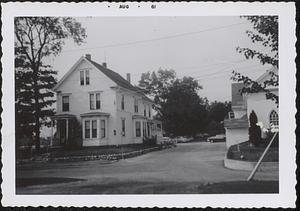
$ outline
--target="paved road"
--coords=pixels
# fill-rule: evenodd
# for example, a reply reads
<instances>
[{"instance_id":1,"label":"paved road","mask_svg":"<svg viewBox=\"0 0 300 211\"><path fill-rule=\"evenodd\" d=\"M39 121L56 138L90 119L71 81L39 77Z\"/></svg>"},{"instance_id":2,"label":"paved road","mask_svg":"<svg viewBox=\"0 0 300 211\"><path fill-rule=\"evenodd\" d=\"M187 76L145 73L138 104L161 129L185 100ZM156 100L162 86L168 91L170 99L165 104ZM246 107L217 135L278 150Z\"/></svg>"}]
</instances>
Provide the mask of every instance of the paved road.
<instances>
[{"instance_id":1,"label":"paved road","mask_svg":"<svg viewBox=\"0 0 300 211\"><path fill-rule=\"evenodd\" d=\"M17 194L120 194L125 193L129 194L146 193L197 193L199 185L203 184L227 181L245 180L251 172L226 169L223 165L223 160L226 152L225 143L206 143L192 143L180 144L176 147L160 151L150 153L137 157L110 163L102 161L87 161L79 162L36 164L33 167L30 163L17 168L17 178L34 178L37 182L39 178L48 177L81 179L80 181L42 185L37 185L17 188ZM254 178L258 180L278 180L278 172L258 172Z\"/></svg>"}]
</instances>

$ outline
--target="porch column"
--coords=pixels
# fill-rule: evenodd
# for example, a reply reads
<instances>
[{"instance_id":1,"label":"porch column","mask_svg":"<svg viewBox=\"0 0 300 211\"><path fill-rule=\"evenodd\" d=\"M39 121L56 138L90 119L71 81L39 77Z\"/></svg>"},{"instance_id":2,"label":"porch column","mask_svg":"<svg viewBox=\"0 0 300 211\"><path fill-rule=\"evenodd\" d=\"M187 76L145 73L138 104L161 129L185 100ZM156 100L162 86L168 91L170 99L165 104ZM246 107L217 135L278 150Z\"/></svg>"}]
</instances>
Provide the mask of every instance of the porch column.
<instances>
[{"instance_id":1,"label":"porch column","mask_svg":"<svg viewBox=\"0 0 300 211\"><path fill-rule=\"evenodd\" d=\"M51 135L50 142L50 146L53 146L53 121L51 118Z\"/></svg>"}]
</instances>

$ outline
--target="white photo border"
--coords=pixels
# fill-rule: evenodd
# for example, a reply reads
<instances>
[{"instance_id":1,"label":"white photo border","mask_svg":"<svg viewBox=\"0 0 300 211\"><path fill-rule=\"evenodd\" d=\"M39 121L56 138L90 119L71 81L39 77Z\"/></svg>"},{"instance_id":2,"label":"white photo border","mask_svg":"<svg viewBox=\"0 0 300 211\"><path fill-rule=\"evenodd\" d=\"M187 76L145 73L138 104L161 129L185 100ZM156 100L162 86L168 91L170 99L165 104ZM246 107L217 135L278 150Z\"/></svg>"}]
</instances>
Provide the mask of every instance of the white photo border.
<instances>
[{"instance_id":1,"label":"white photo border","mask_svg":"<svg viewBox=\"0 0 300 211\"><path fill-rule=\"evenodd\" d=\"M84 206L119 207L231 207L239 208L250 207L295 207L296 197L295 187L296 183L296 151L295 147L296 141L295 131L296 127L295 115L296 111L295 101L296 97L296 67L295 62L296 52L295 45L296 41L295 30L296 25L295 18L295 3L277 2L255 2L249 3L243 2L151 2L93 3L89 2L83 3L50 3L13 2L9 3L2 3L2 47L3 55L1 59L3 69L2 74L3 87L2 106L2 163L2 206L71 206L80 207ZM279 105L280 136L279 159L279 194L206 194L134 195L16 195L15 184L15 141L14 80L14 17L19 16L108 16L239 16L242 15L279 15L279 76L280 80L279 93ZM129 9L119 9L120 4L129 5ZM156 4L156 9L151 8L152 4Z\"/></svg>"}]
</instances>

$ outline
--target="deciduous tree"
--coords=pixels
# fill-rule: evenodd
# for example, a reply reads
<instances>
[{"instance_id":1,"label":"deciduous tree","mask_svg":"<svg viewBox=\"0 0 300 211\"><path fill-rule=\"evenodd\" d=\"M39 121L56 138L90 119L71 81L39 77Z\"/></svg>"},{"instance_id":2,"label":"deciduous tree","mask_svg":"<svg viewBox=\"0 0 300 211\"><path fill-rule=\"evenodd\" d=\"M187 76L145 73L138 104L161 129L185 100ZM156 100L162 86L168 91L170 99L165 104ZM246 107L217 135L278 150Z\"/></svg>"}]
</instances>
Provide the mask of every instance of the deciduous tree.
<instances>
[{"instance_id":1,"label":"deciduous tree","mask_svg":"<svg viewBox=\"0 0 300 211\"><path fill-rule=\"evenodd\" d=\"M162 103L161 109L163 125L166 132L175 136L191 136L196 135L197 132L201 132L205 127L205 123L207 112L203 100L198 96L197 91L202 88L197 81L190 77L185 77L182 79L178 79L169 87L168 92L164 95L165 102Z\"/></svg>"},{"instance_id":2,"label":"deciduous tree","mask_svg":"<svg viewBox=\"0 0 300 211\"><path fill-rule=\"evenodd\" d=\"M242 54L248 59L252 59L256 58L263 64L270 64L277 68L278 68L278 16L246 16L242 17L250 21L253 25L253 30L247 30L246 33L253 43L263 46L263 50L259 50L248 48L241 47L237 47L237 52ZM262 91L266 93L266 98L274 101L278 106L278 96L271 92L266 88L269 86L278 86L279 80L278 74L270 70L270 80L268 80L262 84L260 84L246 76L243 75L237 71L233 71L232 79L236 81L242 82L247 86L242 89L242 93L252 93Z\"/></svg>"},{"instance_id":3,"label":"deciduous tree","mask_svg":"<svg viewBox=\"0 0 300 211\"><path fill-rule=\"evenodd\" d=\"M165 102L165 98L166 94L168 91L169 87L173 84L176 79L176 74L174 70L167 70L159 69L157 72L153 71L152 73L148 72L142 74L141 79L138 86L143 90L145 94L153 98L155 104L154 108L157 112L158 117L162 116L161 115L161 104Z\"/></svg>"},{"instance_id":4,"label":"deciduous tree","mask_svg":"<svg viewBox=\"0 0 300 211\"><path fill-rule=\"evenodd\" d=\"M37 150L40 148L40 128L42 124L46 123L46 120L49 115L53 114L53 110L50 107L54 101L53 98L53 94L49 90L56 84L55 73L50 66L46 64L45 58L58 55L61 51L65 41L68 38L73 39L76 44L81 44L86 37L85 29L74 18L66 17L16 17L14 21L15 31L15 50L16 86L16 120L17 126L22 128L29 133L33 133ZM32 131L28 129L28 132L26 127L33 128Z\"/></svg>"}]
</instances>

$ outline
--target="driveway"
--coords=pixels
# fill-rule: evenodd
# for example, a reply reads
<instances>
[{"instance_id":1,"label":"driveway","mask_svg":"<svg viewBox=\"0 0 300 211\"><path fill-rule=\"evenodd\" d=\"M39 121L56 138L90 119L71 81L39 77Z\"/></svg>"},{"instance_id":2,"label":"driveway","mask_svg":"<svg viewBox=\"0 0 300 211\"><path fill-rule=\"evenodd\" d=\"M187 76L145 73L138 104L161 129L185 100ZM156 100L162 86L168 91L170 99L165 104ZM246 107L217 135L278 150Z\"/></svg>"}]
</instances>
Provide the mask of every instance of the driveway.
<instances>
[{"instance_id":1,"label":"driveway","mask_svg":"<svg viewBox=\"0 0 300 211\"><path fill-rule=\"evenodd\" d=\"M137 157L114 162L100 161L102 160L77 162L26 164L17 167L17 178L21 180L32 180L38 184L38 181L42 179L52 181L47 184L40 183L39 185L25 185L16 188L17 194L132 194L173 193L197 193L199 186L204 184L231 181L245 180L251 172L226 169L223 165L223 161L226 151L225 143L201 143L192 143L178 144L176 147L150 153ZM255 180L278 180L278 172L258 172L255 176Z\"/></svg>"}]
</instances>

